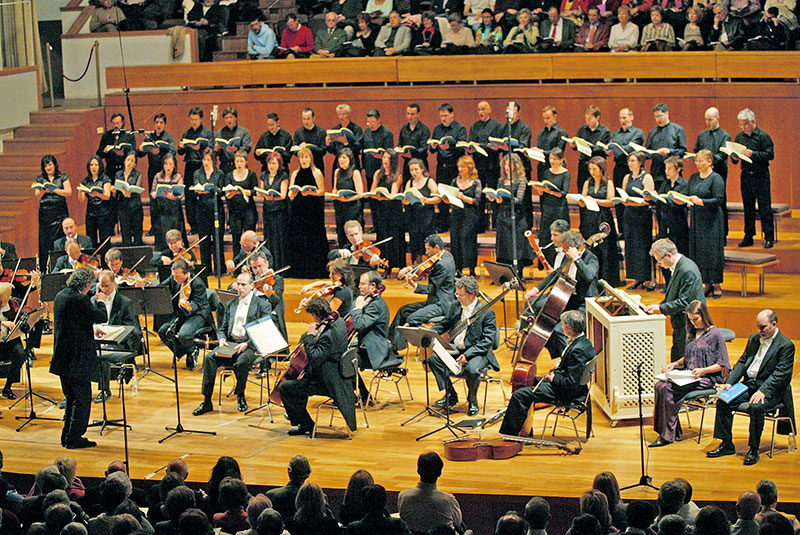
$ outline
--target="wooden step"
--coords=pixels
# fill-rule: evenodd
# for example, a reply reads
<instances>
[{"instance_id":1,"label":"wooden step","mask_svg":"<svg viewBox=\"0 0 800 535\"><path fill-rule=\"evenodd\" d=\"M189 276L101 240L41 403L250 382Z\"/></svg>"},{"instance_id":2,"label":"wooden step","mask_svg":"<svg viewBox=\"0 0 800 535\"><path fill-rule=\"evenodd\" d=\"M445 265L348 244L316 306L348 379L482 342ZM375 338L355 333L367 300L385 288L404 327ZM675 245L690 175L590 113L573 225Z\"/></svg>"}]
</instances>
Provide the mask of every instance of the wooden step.
<instances>
[{"instance_id":1,"label":"wooden step","mask_svg":"<svg viewBox=\"0 0 800 535\"><path fill-rule=\"evenodd\" d=\"M18 139L37 138L45 136L54 136L71 138L76 134L76 130L80 125L73 125L52 124L48 125L25 125L18 128L14 131L14 139Z\"/></svg>"},{"instance_id":2,"label":"wooden step","mask_svg":"<svg viewBox=\"0 0 800 535\"><path fill-rule=\"evenodd\" d=\"M32 125L41 124L58 124L62 126L69 125L84 126L84 115L91 110L87 108L88 109L50 110L38 111L30 113L30 122Z\"/></svg>"},{"instance_id":3,"label":"wooden step","mask_svg":"<svg viewBox=\"0 0 800 535\"><path fill-rule=\"evenodd\" d=\"M32 181L41 173L41 169L40 165L27 165L25 166L3 166L0 170L0 176L3 180L14 179L28 179Z\"/></svg>"},{"instance_id":4,"label":"wooden step","mask_svg":"<svg viewBox=\"0 0 800 535\"><path fill-rule=\"evenodd\" d=\"M234 61L246 59L244 53L229 52L217 51L213 53L213 61Z\"/></svg>"},{"instance_id":5,"label":"wooden step","mask_svg":"<svg viewBox=\"0 0 800 535\"><path fill-rule=\"evenodd\" d=\"M247 37L242 37L236 36L234 37L226 37L221 40L222 46L222 51L225 52L247 53Z\"/></svg>"},{"instance_id":6,"label":"wooden step","mask_svg":"<svg viewBox=\"0 0 800 535\"><path fill-rule=\"evenodd\" d=\"M0 174L7 167L34 167L40 170L36 173L40 174L41 154L0 154ZM66 155L63 151L57 153L53 153L59 160Z\"/></svg>"},{"instance_id":7,"label":"wooden step","mask_svg":"<svg viewBox=\"0 0 800 535\"><path fill-rule=\"evenodd\" d=\"M36 138L25 138L21 139L15 138L3 142L3 154L34 154L38 155L58 152L62 153L66 152L67 145L72 138L70 137L40 137Z\"/></svg>"}]
</instances>

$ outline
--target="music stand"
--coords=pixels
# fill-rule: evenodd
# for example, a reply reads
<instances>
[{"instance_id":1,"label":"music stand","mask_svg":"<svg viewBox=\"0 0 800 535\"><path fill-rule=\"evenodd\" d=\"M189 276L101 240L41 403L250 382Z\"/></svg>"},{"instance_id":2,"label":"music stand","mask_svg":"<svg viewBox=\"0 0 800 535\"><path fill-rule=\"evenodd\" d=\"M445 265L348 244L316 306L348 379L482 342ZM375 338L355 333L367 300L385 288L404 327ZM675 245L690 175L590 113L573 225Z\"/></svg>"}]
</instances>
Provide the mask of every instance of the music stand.
<instances>
[{"instance_id":1,"label":"music stand","mask_svg":"<svg viewBox=\"0 0 800 535\"><path fill-rule=\"evenodd\" d=\"M216 432L212 431L194 430L184 428L181 422L180 405L178 376L178 358L176 353L173 353L173 368L176 400L177 422L175 427L166 426L165 429L172 432L158 441L159 445L160 444L177 434L184 434L196 433L216 436Z\"/></svg>"},{"instance_id":2,"label":"music stand","mask_svg":"<svg viewBox=\"0 0 800 535\"><path fill-rule=\"evenodd\" d=\"M37 261L35 257L25 257L27 258L9 259L2 259L2 265L3 269L9 269L12 271L18 266L18 270L26 270L29 272L35 271L38 269L38 265Z\"/></svg>"},{"instance_id":3,"label":"music stand","mask_svg":"<svg viewBox=\"0 0 800 535\"><path fill-rule=\"evenodd\" d=\"M433 340L439 340L445 347L449 347L449 343L445 340L437 332L421 327L417 327L401 326L396 329L406 340L409 344L423 349L423 364L427 367L428 352ZM428 371L427 368L425 374L426 392L426 404L423 410L401 423L402 427L419 417L426 415L444 418L446 422L443 426L433 431L417 437L417 441L445 429L449 430L454 436L458 437L456 431L465 432L451 424L450 416L449 397L449 392L445 391L446 401L446 407L443 413L431 406L430 400Z\"/></svg>"},{"instance_id":4,"label":"music stand","mask_svg":"<svg viewBox=\"0 0 800 535\"><path fill-rule=\"evenodd\" d=\"M113 347L115 346L120 347L133 333L136 327L130 326L108 326L111 327L123 327L123 331L112 338L94 338L97 342L97 356L100 361L100 372L102 377L110 382L110 378L105 377L105 369L104 362L111 364L121 364L135 354L133 351L124 349L109 349L103 347L105 345ZM102 436L106 427L119 427L128 426L119 419L108 419L105 395L103 397L102 405L103 409L103 415L102 419L94 421L86 426L93 427L100 426L100 436Z\"/></svg>"},{"instance_id":5,"label":"music stand","mask_svg":"<svg viewBox=\"0 0 800 535\"><path fill-rule=\"evenodd\" d=\"M118 286L116 290L133 301L134 313L144 317L144 322L145 344L144 348L145 360L145 370L138 380L141 381L151 372L167 380L173 381L170 377L156 370L151 367L149 338L150 332L147 318L148 314L172 314L172 295L167 287L160 286L139 288Z\"/></svg>"},{"instance_id":6,"label":"music stand","mask_svg":"<svg viewBox=\"0 0 800 535\"><path fill-rule=\"evenodd\" d=\"M487 271L494 284L500 286L507 282L515 280L518 282L514 285L515 294L516 318L519 318L520 313L519 306L519 291L525 291L524 285L511 265L490 261L485 261L483 266ZM502 343L508 343L511 339L508 334L507 315L505 296L503 297L504 329L505 338ZM516 346L518 333L515 319L514 338L513 347L515 350Z\"/></svg>"},{"instance_id":7,"label":"music stand","mask_svg":"<svg viewBox=\"0 0 800 535\"><path fill-rule=\"evenodd\" d=\"M27 392L13 404L9 407L12 408L24 400L30 400L30 411L26 417L17 416L16 419L25 422L16 429L17 433L34 420L38 419L42 420L61 421L61 418L54 418L37 416L34 407L34 396L48 402L52 405L57 405L56 401L39 394L33 391L31 379L31 359L27 357L25 361L26 369L26 375L28 387ZM33 351L30 347L29 334L34 325L42 318L43 307L29 314L26 321L16 324L14 329L10 332L6 341L10 341L24 334L25 336L25 347L26 353L29 357Z\"/></svg>"},{"instance_id":8,"label":"music stand","mask_svg":"<svg viewBox=\"0 0 800 535\"><path fill-rule=\"evenodd\" d=\"M142 272L151 272L156 270L150 263L149 260L154 254L152 246L131 246L127 247L116 247L122 254L123 266L133 266L137 264L136 270ZM145 260L139 262L144 256Z\"/></svg>"},{"instance_id":9,"label":"music stand","mask_svg":"<svg viewBox=\"0 0 800 535\"><path fill-rule=\"evenodd\" d=\"M268 316L249 323L244 326L247 333L248 337L255 347L258 353L262 354L265 360L271 355L275 355L290 346L283 337L271 316ZM267 395L267 402L245 412L246 415L263 408L267 408L270 419L270 423L274 422L270 407L269 406L272 401ZM267 386L269 390L269 377L267 373ZM261 428L257 424L250 427Z\"/></svg>"}]
</instances>

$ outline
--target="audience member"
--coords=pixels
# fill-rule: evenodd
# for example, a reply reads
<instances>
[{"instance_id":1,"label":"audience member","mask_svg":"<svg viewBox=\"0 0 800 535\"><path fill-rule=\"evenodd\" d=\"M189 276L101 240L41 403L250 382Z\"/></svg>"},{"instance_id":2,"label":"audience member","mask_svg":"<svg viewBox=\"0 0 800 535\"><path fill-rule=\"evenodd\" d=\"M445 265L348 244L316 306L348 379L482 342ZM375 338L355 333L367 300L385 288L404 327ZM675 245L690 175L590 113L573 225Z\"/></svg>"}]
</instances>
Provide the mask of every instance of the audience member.
<instances>
[{"instance_id":1,"label":"audience member","mask_svg":"<svg viewBox=\"0 0 800 535\"><path fill-rule=\"evenodd\" d=\"M642 500L633 500L626 505L626 518L627 526L625 534L632 535L653 535L654 533L651 527L657 515L653 507L649 502Z\"/></svg>"},{"instance_id":2,"label":"audience member","mask_svg":"<svg viewBox=\"0 0 800 535\"><path fill-rule=\"evenodd\" d=\"M428 452L420 455L417 462L417 472L421 478L416 487L401 491L398 496L398 511L400 516L406 523L411 531L415 533L428 531L437 526L443 524L458 527L462 524L462 516L460 506L453 495L437 490L437 480L441 476L444 464L440 456L434 452Z\"/></svg>"},{"instance_id":3,"label":"audience member","mask_svg":"<svg viewBox=\"0 0 800 535\"><path fill-rule=\"evenodd\" d=\"M228 456L222 456L218 460L212 470L207 486L206 495L201 508L209 519L222 510L219 503L219 491L221 482L227 477L243 480L242 474L237 461L233 458Z\"/></svg>"},{"instance_id":4,"label":"audience member","mask_svg":"<svg viewBox=\"0 0 800 535\"><path fill-rule=\"evenodd\" d=\"M196 508L196 503L195 496L192 490L185 486L180 486L171 490L167 495L164 505L164 510L167 519L155 525L155 535L172 535L180 530L180 522L182 514L188 510ZM207 515L204 515L207 521Z\"/></svg>"},{"instance_id":5,"label":"audience member","mask_svg":"<svg viewBox=\"0 0 800 535\"><path fill-rule=\"evenodd\" d=\"M344 527L355 521L362 519L366 513L364 507L362 490L368 487L375 484L372 476L367 470L358 470L351 476L345 491L339 517L340 522Z\"/></svg>"},{"instance_id":6,"label":"audience member","mask_svg":"<svg viewBox=\"0 0 800 535\"><path fill-rule=\"evenodd\" d=\"M456 13L452 13L447 17L448 25L444 27L442 34L442 53L450 55L455 54L468 54L475 43L474 36L471 28L464 25L460 15Z\"/></svg>"},{"instance_id":7,"label":"audience member","mask_svg":"<svg viewBox=\"0 0 800 535\"><path fill-rule=\"evenodd\" d=\"M567 535L609 535L603 531L598 520L594 515L584 513L573 518L570 528L567 533Z\"/></svg>"},{"instance_id":8,"label":"audience member","mask_svg":"<svg viewBox=\"0 0 800 535\"><path fill-rule=\"evenodd\" d=\"M676 478L675 480L683 485L685 493L683 505L677 514L680 516L686 521L687 525L693 525L700 509L692 500L693 492L693 488L689 481L683 478Z\"/></svg>"},{"instance_id":9,"label":"audience member","mask_svg":"<svg viewBox=\"0 0 800 535\"><path fill-rule=\"evenodd\" d=\"M601 18L599 8L595 6L588 9L588 20L580 27L575 40L576 49L587 52L602 51L607 51L609 47L610 33L609 26L600 20Z\"/></svg>"},{"instance_id":10,"label":"audience member","mask_svg":"<svg viewBox=\"0 0 800 535\"><path fill-rule=\"evenodd\" d=\"M246 529L250 526L248 521L248 517L245 511L249 496L246 485L239 479L227 477L222 480L219 489L219 503L220 507L224 512L216 513L213 518L213 527L220 528L223 532L232 534Z\"/></svg>"},{"instance_id":11,"label":"audience member","mask_svg":"<svg viewBox=\"0 0 800 535\"><path fill-rule=\"evenodd\" d=\"M663 20L664 9L656 5L651 8L650 14L651 22L642 29L640 43L642 51L665 51L672 50L675 45L676 37L673 27L668 23Z\"/></svg>"},{"instance_id":12,"label":"audience member","mask_svg":"<svg viewBox=\"0 0 800 535\"><path fill-rule=\"evenodd\" d=\"M526 7L517 12L517 17L518 25L509 30L503 44L505 53L533 53L540 37L538 25L534 22L532 14Z\"/></svg>"},{"instance_id":13,"label":"audience member","mask_svg":"<svg viewBox=\"0 0 800 535\"><path fill-rule=\"evenodd\" d=\"M71 500L78 501L84 497L86 489L84 487L80 479L76 477L77 469L77 461L70 457L64 456L60 456L55 459L54 464L67 481L68 487L67 492Z\"/></svg>"},{"instance_id":14,"label":"audience member","mask_svg":"<svg viewBox=\"0 0 800 535\"><path fill-rule=\"evenodd\" d=\"M110 535L133 535L141 530L140 524L134 516L127 513L115 515L113 519Z\"/></svg>"},{"instance_id":15,"label":"audience member","mask_svg":"<svg viewBox=\"0 0 800 535\"><path fill-rule=\"evenodd\" d=\"M376 39L374 56L395 56L404 54L410 47L412 38L410 27L401 24L401 19L400 14L396 11L391 11L388 18L388 23L382 27Z\"/></svg>"},{"instance_id":16,"label":"audience member","mask_svg":"<svg viewBox=\"0 0 800 535\"><path fill-rule=\"evenodd\" d=\"M730 524L723 510L716 506L709 505L702 508L698 513L695 524L693 535L730 535Z\"/></svg>"},{"instance_id":17,"label":"audience member","mask_svg":"<svg viewBox=\"0 0 800 535\"><path fill-rule=\"evenodd\" d=\"M300 489L311 474L311 468L308 459L302 455L297 455L290 460L288 467L289 482L285 486L272 489L265 495L271 500L274 509L280 513L283 519L289 519L296 513L296 497Z\"/></svg>"},{"instance_id":18,"label":"audience member","mask_svg":"<svg viewBox=\"0 0 800 535\"><path fill-rule=\"evenodd\" d=\"M256 523L255 531L255 535L282 535L284 525L280 513L279 513L273 509L265 509L259 516Z\"/></svg>"},{"instance_id":19,"label":"audience member","mask_svg":"<svg viewBox=\"0 0 800 535\"><path fill-rule=\"evenodd\" d=\"M242 530L237 533L237 535L259 535L256 530L257 522L262 512L266 510L272 509L272 502L263 494L260 493L250 498L246 510L246 514L248 525L248 529Z\"/></svg>"},{"instance_id":20,"label":"audience member","mask_svg":"<svg viewBox=\"0 0 800 535\"><path fill-rule=\"evenodd\" d=\"M747 41L745 45L745 50L781 50L786 48L787 34L785 26L779 19L779 7L773 6L765 10L763 17L755 26L754 36Z\"/></svg>"},{"instance_id":21,"label":"audience member","mask_svg":"<svg viewBox=\"0 0 800 535\"><path fill-rule=\"evenodd\" d=\"M589 514L595 516L600 524L602 533L606 534L615 533L618 531L612 526L612 521L609 509L608 501L605 495L598 490L588 490L580 497L580 513Z\"/></svg>"},{"instance_id":22,"label":"audience member","mask_svg":"<svg viewBox=\"0 0 800 535\"><path fill-rule=\"evenodd\" d=\"M509 511L498 520L495 528L494 535L525 535L527 532L527 522L515 511Z\"/></svg>"},{"instance_id":23,"label":"audience member","mask_svg":"<svg viewBox=\"0 0 800 535\"><path fill-rule=\"evenodd\" d=\"M757 522L762 522L764 517L771 513L779 513L787 518L790 522L795 532L800 532L800 523L795 515L793 515L776 510L778 502L778 492L777 485L771 480L764 479L759 482L756 488L756 491L760 497L761 507L760 511L756 514L755 518Z\"/></svg>"},{"instance_id":24,"label":"audience member","mask_svg":"<svg viewBox=\"0 0 800 535\"><path fill-rule=\"evenodd\" d=\"M114 0L99 0L95 5L90 20L90 32L95 33L103 33L116 32L127 29L126 22L126 17L121 8L115 4Z\"/></svg>"},{"instance_id":25,"label":"audience member","mask_svg":"<svg viewBox=\"0 0 800 535\"><path fill-rule=\"evenodd\" d=\"M607 497L609 511L612 519L612 525L620 531L625 531L627 526L626 515L626 505L621 501L619 484L615 476L612 472L601 472L595 478L593 482L593 489L601 492Z\"/></svg>"},{"instance_id":26,"label":"audience member","mask_svg":"<svg viewBox=\"0 0 800 535\"><path fill-rule=\"evenodd\" d=\"M210 535L214 532L209 522L208 518L202 510L194 508L190 508L183 512L178 520L178 527L177 535Z\"/></svg>"},{"instance_id":27,"label":"audience member","mask_svg":"<svg viewBox=\"0 0 800 535\"><path fill-rule=\"evenodd\" d=\"M286 25L281 37L280 47L275 55L284 58L304 58L309 56L313 48L313 36L310 29L300 23L296 14L291 13L285 19Z\"/></svg>"},{"instance_id":28,"label":"audience member","mask_svg":"<svg viewBox=\"0 0 800 535\"><path fill-rule=\"evenodd\" d=\"M759 535L792 535L798 533L793 528L791 522L785 517L777 513L771 513L764 516L759 526Z\"/></svg>"},{"instance_id":29,"label":"audience member","mask_svg":"<svg viewBox=\"0 0 800 535\"><path fill-rule=\"evenodd\" d=\"M255 10L253 14L257 17L250 22L248 36L247 51L252 59L266 59L273 56L273 52L277 44L277 38L271 26L266 22L266 18L260 10Z\"/></svg>"},{"instance_id":30,"label":"audience member","mask_svg":"<svg viewBox=\"0 0 800 535\"><path fill-rule=\"evenodd\" d=\"M639 27L631 21L631 16L630 9L626 6L620 6L617 11L617 15L619 22L611 27L608 44L611 52L625 52L634 51L639 43Z\"/></svg>"},{"instance_id":31,"label":"audience member","mask_svg":"<svg viewBox=\"0 0 800 535\"><path fill-rule=\"evenodd\" d=\"M328 12L325 17L325 27L318 30L314 40L313 51L315 55L324 58L339 56L344 49L345 43L348 39L345 30L337 26L338 16L333 12Z\"/></svg>"},{"instance_id":32,"label":"audience member","mask_svg":"<svg viewBox=\"0 0 800 535\"><path fill-rule=\"evenodd\" d=\"M745 40L745 30L741 19L730 15L727 8L723 5L715 4L713 8L713 22L709 34L709 43L716 43L713 49L717 51L736 50L741 48Z\"/></svg>"},{"instance_id":33,"label":"audience member","mask_svg":"<svg viewBox=\"0 0 800 535\"><path fill-rule=\"evenodd\" d=\"M305 483L298 491L295 503L296 511L293 516L286 518L285 526L290 535L304 535L312 533L316 535L339 535L340 531L339 525L328 507L327 499L321 488L313 483Z\"/></svg>"},{"instance_id":34,"label":"audience member","mask_svg":"<svg viewBox=\"0 0 800 535\"><path fill-rule=\"evenodd\" d=\"M686 524L683 518L677 515L672 514L662 517L658 524L658 535L684 535L686 530Z\"/></svg>"},{"instance_id":35,"label":"audience member","mask_svg":"<svg viewBox=\"0 0 800 535\"><path fill-rule=\"evenodd\" d=\"M756 492L747 490L743 492L739 497L736 504L737 520L731 528L731 535L757 535L759 531L759 526L755 519L755 515L759 512L761 505L760 497Z\"/></svg>"},{"instance_id":36,"label":"audience member","mask_svg":"<svg viewBox=\"0 0 800 535\"><path fill-rule=\"evenodd\" d=\"M524 517L528 525L527 535L547 535L547 525L551 517L550 509L550 505L544 498L538 497L532 497L525 506Z\"/></svg>"},{"instance_id":37,"label":"audience member","mask_svg":"<svg viewBox=\"0 0 800 535\"><path fill-rule=\"evenodd\" d=\"M576 26L574 22L561 17L558 7L552 5L548 10L548 18L540 24L540 35L542 40L540 44L540 50L543 52L567 52L573 50L576 33Z\"/></svg>"},{"instance_id":38,"label":"audience member","mask_svg":"<svg viewBox=\"0 0 800 535\"><path fill-rule=\"evenodd\" d=\"M362 489L361 494L365 516L361 519L346 525L348 535L370 535L374 534L389 535L411 535L411 532L405 522L400 518L394 518L386 515L385 511L387 498L385 488L379 485L370 485Z\"/></svg>"}]
</instances>

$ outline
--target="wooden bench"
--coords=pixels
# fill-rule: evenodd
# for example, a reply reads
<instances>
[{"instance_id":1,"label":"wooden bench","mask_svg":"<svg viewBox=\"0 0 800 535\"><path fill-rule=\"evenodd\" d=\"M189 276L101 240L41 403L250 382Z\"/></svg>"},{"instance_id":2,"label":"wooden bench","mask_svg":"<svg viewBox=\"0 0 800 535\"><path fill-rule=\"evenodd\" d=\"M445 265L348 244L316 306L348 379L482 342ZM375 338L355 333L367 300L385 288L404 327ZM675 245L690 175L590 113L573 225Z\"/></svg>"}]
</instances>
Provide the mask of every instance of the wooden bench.
<instances>
[{"instance_id":1,"label":"wooden bench","mask_svg":"<svg viewBox=\"0 0 800 535\"><path fill-rule=\"evenodd\" d=\"M741 293L742 297L747 297L747 273L755 273L759 275L759 293L765 293L765 270L770 267L777 265L779 261L776 255L770 254L739 251L726 249L724 253L725 257L725 271L733 271L740 272L742 277L742 286Z\"/></svg>"},{"instance_id":2,"label":"wooden bench","mask_svg":"<svg viewBox=\"0 0 800 535\"><path fill-rule=\"evenodd\" d=\"M772 209L774 224L774 237L775 241L778 241L778 224L781 218L791 217L792 211L788 203L772 203ZM728 202L727 205L729 214L736 213L744 213L743 203L739 202ZM757 221L761 222L757 213L756 215Z\"/></svg>"}]
</instances>

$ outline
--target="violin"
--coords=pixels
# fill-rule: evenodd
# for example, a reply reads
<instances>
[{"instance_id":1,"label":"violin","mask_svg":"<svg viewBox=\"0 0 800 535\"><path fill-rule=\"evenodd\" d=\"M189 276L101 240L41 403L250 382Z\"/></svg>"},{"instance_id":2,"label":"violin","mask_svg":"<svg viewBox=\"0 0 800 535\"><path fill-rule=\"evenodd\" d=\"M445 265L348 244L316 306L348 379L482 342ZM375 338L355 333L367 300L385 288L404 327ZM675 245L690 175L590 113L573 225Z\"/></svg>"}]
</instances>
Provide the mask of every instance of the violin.
<instances>
[{"instance_id":1,"label":"violin","mask_svg":"<svg viewBox=\"0 0 800 535\"><path fill-rule=\"evenodd\" d=\"M88 267L95 271L100 271L100 264L99 260L96 256L92 255L92 256L82 253L78 258L75 265L79 268Z\"/></svg>"},{"instance_id":2,"label":"violin","mask_svg":"<svg viewBox=\"0 0 800 535\"><path fill-rule=\"evenodd\" d=\"M172 300L179 296L179 307L189 312L191 311L191 303L189 302L191 294L191 284L205 269L205 267L199 271L190 279L182 285L180 289L176 294L172 296Z\"/></svg>"},{"instance_id":3,"label":"violin","mask_svg":"<svg viewBox=\"0 0 800 535\"><path fill-rule=\"evenodd\" d=\"M524 234L528 240L531 246L537 257L542 264L545 270L549 272L553 269L547 260L538 242L535 238L530 230L526 230Z\"/></svg>"},{"instance_id":4,"label":"violin","mask_svg":"<svg viewBox=\"0 0 800 535\"><path fill-rule=\"evenodd\" d=\"M209 236L204 236L198 240L194 243L188 247L184 247L174 255L174 257L170 260L170 264L178 258L182 258L188 262L192 262L191 257L188 252L205 240Z\"/></svg>"},{"instance_id":5,"label":"violin","mask_svg":"<svg viewBox=\"0 0 800 535\"><path fill-rule=\"evenodd\" d=\"M299 314L312 299L326 297L332 295L336 289L342 286L341 281L337 281L316 290L308 296L303 298L293 312Z\"/></svg>"},{"instance_id":6,"label":"violin","mask_svg":"<svg viewBox=\"0 0 800 535\"><path fill-rule=\"evenodd\" d=\"M387 242L393 238L390 237L375 243L374 243L369 240L364 240L359 244L357 249L350 254L352 258L360 259L371 264L372 260L377 257L379 260L377 266L384 268L388 268L388 260L380 258L380 250L375 246Z\"/></svg>"},{"instance_id":7,"label":"violin","mask_svg":"<svg viewBox=\"0 0 800 535\"><path fill-rule=\"evenodd\" d=\"M444 250L440 250L439 252L431 256L416 266L412 268L410 272L406 275L404 285L406 288L410 287L412 283L419 280L428 273L439 260L444 253Z\"/></svg>"},{"instance_id":8,"label":"violin","mask_svg":"<svg viewBox=\"0 0 800 535\"><path fill-rule=\"evenodd\" d=\"M9 283L18 283L27 286L35 276L37 272L30 272L25 269L23 269L16 271L9 268L4 270L0 274L0 282Z\"/></svg>"},{"instance_id":9,"label":"violin","mask_svg":"<svg viewBox=\"0 0 800 535\"><path fill-rule=\"evenodd\" d=\"M280 273L290 269L291 266L286 266L276 271L270 268L263 276L254 281L254 288L263 293L268 297L270 297L275 294L273 287L275 283L275 276Z\"/></svg>"},{"instance_id":10,"label":"violin","mask_svg":"<svg viewBox=\"0 0 800 535\"><path fill-rule=\"evenodd\" d=\"M115 277L116 284L124 284L132 287L136 287L140 288L146 285L147 281L134 269L144 260L144 256L131 268L122 268L119 273Z\"/></svg>"}]
</instances>

